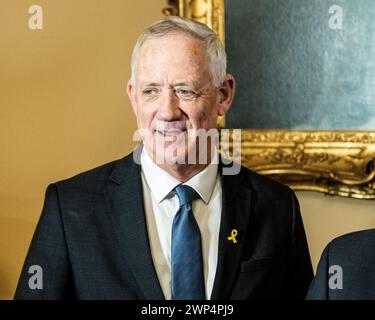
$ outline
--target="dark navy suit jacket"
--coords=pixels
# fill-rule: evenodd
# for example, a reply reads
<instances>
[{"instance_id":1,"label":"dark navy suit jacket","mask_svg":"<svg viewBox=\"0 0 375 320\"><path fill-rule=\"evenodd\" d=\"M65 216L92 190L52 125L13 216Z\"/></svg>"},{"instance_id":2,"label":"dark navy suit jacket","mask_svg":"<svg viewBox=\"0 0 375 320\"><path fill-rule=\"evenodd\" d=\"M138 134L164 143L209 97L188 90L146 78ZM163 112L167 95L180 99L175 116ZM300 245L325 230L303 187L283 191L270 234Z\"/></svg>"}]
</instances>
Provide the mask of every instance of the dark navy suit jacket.
<instances>
[{"instance_id":1,"label":"dark navy suit jacket","mask_svg":"<svg viewBox=\"0 0 375 320\"><path fill-rule=\"evenodd\" d=\"M164 299L154 267L150 249L144 210L140 166L135 163L131 154L124 158L86 172L69 179L52 184L47 188L44 207L23 268L15 295L17 299ZM304 299L313 275L308 248L297 199L289 188L242 167L238 175L221 175L222 191L222 215L219 238L218 263L211 299ZM31 265L41 265L43 272L43 289L30 289L28 282L31 276L28 272ZM233 229L238 229L237 244L227 239ZM224 165L219 164L220 174Z\"/></svg>"},{"instance_id":2,"label":"dark navy suit jacket","mask_svg":"<svg viewBox=\"0 0 375 320\"><path fill-rule=\"evenodd\" d=\"M330 299L334 300L375 299L375 229L371 229L347 234L337 238L327 245L322 255L318 266L317 273L310 287L308 294L307 299L312 300L325 300Z\"/></svg>"}]
</instances>

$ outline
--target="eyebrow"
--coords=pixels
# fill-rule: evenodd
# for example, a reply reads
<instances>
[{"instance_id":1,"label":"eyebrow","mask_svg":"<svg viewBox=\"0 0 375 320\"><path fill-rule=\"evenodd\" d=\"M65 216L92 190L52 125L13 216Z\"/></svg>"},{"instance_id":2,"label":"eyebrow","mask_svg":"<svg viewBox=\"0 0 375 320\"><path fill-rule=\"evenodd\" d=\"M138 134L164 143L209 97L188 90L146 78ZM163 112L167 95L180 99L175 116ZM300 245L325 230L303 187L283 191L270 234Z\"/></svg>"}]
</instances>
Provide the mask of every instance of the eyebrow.
<instances>
[{"instance_id":1,"label":"eyebrow","mask_svg":"<svg viewBox=\"0 0 375 320\"><path fill-rule=\"evenodd\" d=\"M180 82L173 84L174 87L185 86L189 86L195 88L200 88L201 86L201 84L197 81L192 81L190 82Z\"/></svg>"},{"instance_id":2,"label":"eyebrow","mask_svg":"<svg viewBox=\"0 0 375 320\"><path fill-rule=\"evenodd\" d=\"M178 82L178 83L173 84L173 86L189 86L190 84L190 83L182 82ZM192 82L191 85L192 84L193 84Z\"/></svg>"},{"instance_id":3,"label":"eyebrow","mask_svg":"<svg viewBox=\"0 0 375 320\"><path fill-rule=\"evenodd\" d=\"M144 87L149 87L147 86L156 87L160 87L161 85L161 84L153 82L151 83L142 83L141 85Z\"/></svg>"}]
</instances>

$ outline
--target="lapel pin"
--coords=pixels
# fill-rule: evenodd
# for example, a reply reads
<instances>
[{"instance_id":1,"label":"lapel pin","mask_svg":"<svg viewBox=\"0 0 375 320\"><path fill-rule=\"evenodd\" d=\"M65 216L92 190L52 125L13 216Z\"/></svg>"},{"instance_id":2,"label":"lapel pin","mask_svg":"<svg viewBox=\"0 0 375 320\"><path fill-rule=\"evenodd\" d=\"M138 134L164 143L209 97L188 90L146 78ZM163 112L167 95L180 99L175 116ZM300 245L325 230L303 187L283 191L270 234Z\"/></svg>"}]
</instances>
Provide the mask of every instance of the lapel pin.
<instances>
[{"instance_id":1,"label":"lapel pin","mask_svg":"<svg viewBox=\"0 0 375 320\"><path fill-rule=\"evenodd\" d=\"M233 229L231 232L231 236L230 236L226 238L230 241L231 240L234 242L232 243L237 243L236 237L238 233L237 229Z\"/></svg>"}]
</instances>

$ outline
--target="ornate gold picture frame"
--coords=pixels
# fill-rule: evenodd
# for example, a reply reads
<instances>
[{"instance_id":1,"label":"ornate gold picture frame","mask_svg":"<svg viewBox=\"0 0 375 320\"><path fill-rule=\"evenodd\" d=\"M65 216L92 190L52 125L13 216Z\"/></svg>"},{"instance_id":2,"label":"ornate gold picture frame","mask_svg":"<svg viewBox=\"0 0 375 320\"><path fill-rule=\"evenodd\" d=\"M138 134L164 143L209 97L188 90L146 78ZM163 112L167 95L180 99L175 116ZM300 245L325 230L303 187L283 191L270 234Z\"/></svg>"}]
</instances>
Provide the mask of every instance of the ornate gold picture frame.
<instances>
[{"instance_id":1,"label":"ornate gold picture frame","mask_svg":"<svg viewBox=\"0 0 375 320\"><path fill-rule=\"evenodd\" d=\"M241 141L241 154L242 164L262 174L267 175L288 185L295 190L305 190L318 191L327 194L362 199L375 199L375 131L305 131L283 130L260 130L242 129L240 133L232 132L230 139L223 139L223 141L233 141L222 145L223 152L229 155L234 141ZM190 18L205 23L217 33L225 44L225 28L224 0L171 0L163 11L167 15L178 15ZM226 119L219 119L219 127L224 127ZM234 139L233 134L241 134L241 139Z\"/></svg>"}]
</instances>

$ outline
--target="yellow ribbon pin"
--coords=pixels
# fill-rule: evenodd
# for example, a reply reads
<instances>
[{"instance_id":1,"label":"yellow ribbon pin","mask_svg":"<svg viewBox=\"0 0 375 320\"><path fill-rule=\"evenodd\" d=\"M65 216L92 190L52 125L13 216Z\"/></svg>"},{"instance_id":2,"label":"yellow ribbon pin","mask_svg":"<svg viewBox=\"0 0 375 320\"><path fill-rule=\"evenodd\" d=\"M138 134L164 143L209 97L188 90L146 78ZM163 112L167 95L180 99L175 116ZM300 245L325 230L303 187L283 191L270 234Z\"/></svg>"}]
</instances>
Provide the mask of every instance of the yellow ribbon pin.
<instances>
[{"instance_id":1,"label":"yellow ribbon pin","mask_svg":"<svg viewBox=\"0 0 375 320\"><path fill-rule=\"evenodd\" d=\"M239 232L235 229L234 228L231 232L231 236L226 238L229 240L231 240L234 242L232 243L237 243L236 237L238 233Z\"/></svg>"}]
</instances>

